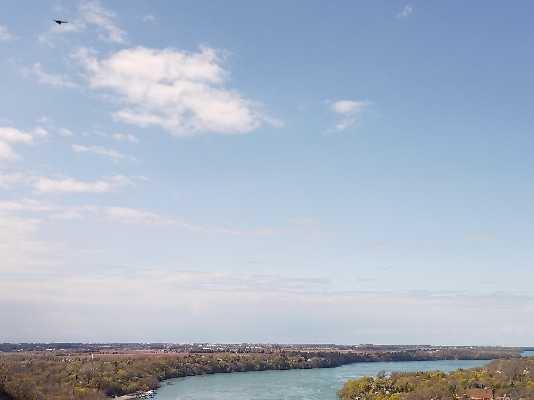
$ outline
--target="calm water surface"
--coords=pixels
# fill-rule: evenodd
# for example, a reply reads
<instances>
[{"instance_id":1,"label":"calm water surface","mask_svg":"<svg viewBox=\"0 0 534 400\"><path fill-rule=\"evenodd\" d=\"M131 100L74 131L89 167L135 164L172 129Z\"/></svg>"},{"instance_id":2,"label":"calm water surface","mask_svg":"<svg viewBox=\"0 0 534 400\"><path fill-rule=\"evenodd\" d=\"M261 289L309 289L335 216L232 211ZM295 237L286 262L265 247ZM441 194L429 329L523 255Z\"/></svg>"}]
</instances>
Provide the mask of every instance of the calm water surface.
<instances>
[{"instance_id":1,"label":"calm water surface","mask_svg":"<svg viewBox=\"0 0 534 400\"><path fill-rule=\"evenodd\" d=\"M364 363L356 363L335 368L279 371L267 371L197 376L175 379L164 382L162 386L157 392L155 399L160 400L337 400L336 393L347 379L369 375L375 375L380 371L396 371L409 372L427 370L436 370L449 371L461 368L471 368L485 365L488 361L466 360L449 360L443 361L384 362Z\"/></svg>"}]
</instances>

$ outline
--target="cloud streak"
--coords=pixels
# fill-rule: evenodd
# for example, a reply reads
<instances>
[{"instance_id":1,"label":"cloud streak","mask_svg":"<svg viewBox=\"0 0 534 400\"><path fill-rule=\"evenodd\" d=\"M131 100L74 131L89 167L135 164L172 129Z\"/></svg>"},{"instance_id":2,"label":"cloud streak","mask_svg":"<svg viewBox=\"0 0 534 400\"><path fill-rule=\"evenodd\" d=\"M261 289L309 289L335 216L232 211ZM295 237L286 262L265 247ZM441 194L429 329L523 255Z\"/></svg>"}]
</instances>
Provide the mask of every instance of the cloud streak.
<instances>
[{"instance_id":1,"label":"cloud streak","mask_svg":"<svg viewBox=\"0 0 534 400\"><path fill-rule=\"evenodd\" d=\"M56 178L41 177L37 178L33 184L34 189L42 193L106 193L111 192L123 187L132 185L133 183L131 179L122 175L116 175L111 177L92 181L85 181L72 178Z\"/></svg>"},{"instance_id":2,"label":"cloud streak","mask_svg":"<svg viewBox=\"0 0 534 400\"><path fill-rule=\"evenodd\" d=\"M83 180L70 177L53 177L37 175L25 172L0 172L0 188L9 189L15 186L28 186L39 193L104 193L113 192L126 187L135 185L137 181L146 179L142 177L132 177L121 175L115 175L94 180Z\"/></svg>"},{"instance_id":3,"label":"cloud streak","mask_svg":"<svg viewBox=\"0 0 534 400\"><path fill-rule=\"evenodd\" d=\"M98 206L94 205L62 206L33 199L24 198L19 200L0 201L0 212L16 215L23 214L31 214L43 221L48 220L70 220L96 217L113 222L142 225L172 225L177 228L201 235L251 236L271 236L280 231L270 228L245 229L241 228L224 226L202 225L187 221L183 218L166 216L152 211L124 206ZM39 191L49 193L103 193L117 189L109 184L117 181L118 177L113 181L104 179L95 181L81 181L70 178L59 180L53 180L41 177L34 180L27 178Z\"/></svg>"},{"instance_id":4,"label":"cloud streak","mask_svg":"<svg viewBox=\"0 0 534 400\"><path fill-rule=\"evenodd\" d=\"M72 144L72 150L77 153L88 153L108 158L114 161L119 161L127 158L131 158L115 150L100 146L88 146L77 144Z\"/></svg>"}]
</instances>

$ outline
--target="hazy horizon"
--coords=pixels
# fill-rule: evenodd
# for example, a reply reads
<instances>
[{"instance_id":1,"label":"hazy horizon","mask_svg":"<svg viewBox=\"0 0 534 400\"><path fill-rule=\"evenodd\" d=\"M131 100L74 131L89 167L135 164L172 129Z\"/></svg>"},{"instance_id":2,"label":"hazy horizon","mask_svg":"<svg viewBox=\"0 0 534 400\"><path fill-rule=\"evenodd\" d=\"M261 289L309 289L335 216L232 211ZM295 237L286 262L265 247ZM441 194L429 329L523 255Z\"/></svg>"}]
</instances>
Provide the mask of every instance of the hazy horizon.
<instances>
[{"instance_id":1,"label":"hazy horizon","mask_svg":"<svg viewBox=\"0 0 534 400\"><path fill-rule=\"evenodd\" d=\"M2 344L16 345L21 344L74 344L97 345L108 345L112 344L123 345L137 345L135 344L152 345L160 344L169 345L186 345L199 344L222 345L238 345L242 344L259 345L288 345L292 346L301 345L316 345L321 346L325 345L346 346L365 346L370 345L378 347L383 346L419 346L442 347L478 347L482 348L487 347L504 348L508 347L512 348L527 349L534 348L534 346L528 345L505 346L494 344L448 344L426 343L341 343L319 342L310 343L302 342L292 342L288 343L280 342L254 342L248 341L234 342L212 341L193 341L185 342L163 341L137 341L93 342L89 341L87 342L65 341L58 340L54 341L41 341L19 342L10 341L2 342ZM524 350L529 352L533 350Z\"/></svg>"},{"instance_id":2,"label":"hazy horizon","mask_svg":"<svg viewBox=\"0 0 534 400\"><path fill-rule=\"evenodd\" d=\"M226 2L200 1L5 1L0 14L0 255L0 342L141 342L388 343L526 346L534 335L534 268L534 205L533 66L533 3L386 1ZM60 25L52 21L59 18L70 22Z\"/></svg>"}]
</instances>

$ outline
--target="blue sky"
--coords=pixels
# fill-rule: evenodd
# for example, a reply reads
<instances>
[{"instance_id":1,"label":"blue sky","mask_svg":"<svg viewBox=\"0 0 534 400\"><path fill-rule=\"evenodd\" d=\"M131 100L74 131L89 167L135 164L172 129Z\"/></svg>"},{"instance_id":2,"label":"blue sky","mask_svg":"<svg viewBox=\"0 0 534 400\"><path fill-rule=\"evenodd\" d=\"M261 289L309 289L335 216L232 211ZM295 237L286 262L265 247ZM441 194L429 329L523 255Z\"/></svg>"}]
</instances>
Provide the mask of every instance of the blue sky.
<instances>
[{"instance_id":1,"label":"blue sky","mask_svg":"<svg viewBox=\"0 0 534 400\"><path fill-rule=\"evenodd\" d=\"M529 316L534 312L532 229L534 216L532 114L533 29L530 18L534 6L528 2L422 2L375 1L307 2L159 2L137 1L18 2L7 0L0 15L0 255L0 317L4 322L0 340L296 342L483 344L527 345L534 332ZM69 24L57 26L52 19L67 19Z\"/></svg>"}]
</instances>

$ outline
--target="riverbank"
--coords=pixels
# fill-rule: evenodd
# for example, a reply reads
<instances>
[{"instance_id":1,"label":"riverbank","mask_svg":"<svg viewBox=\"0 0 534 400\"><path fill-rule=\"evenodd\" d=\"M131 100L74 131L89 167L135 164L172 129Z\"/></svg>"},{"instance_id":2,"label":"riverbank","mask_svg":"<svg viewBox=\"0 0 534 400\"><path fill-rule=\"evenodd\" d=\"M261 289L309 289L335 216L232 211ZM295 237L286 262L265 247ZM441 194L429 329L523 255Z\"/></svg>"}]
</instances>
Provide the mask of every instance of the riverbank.
<instances>
[{"instance_id":1,"label":"riverbank","mask_svg":"<svg viewBox=\"0 0 534 400\"><path fill-rule=\"evenodd\" d=\"M422 372L381 374L377 376L369 376L348 380L338 394L341 400L365 399L370 400L401 400L424 399L449 399L478 398L502 400L534 399L534 358L521 358L509 360L495 360L483 368L469 369L461 369L448 373L433 371Z\"/></svg>"},{"instance_id":2,"label":"riverbank","mask_svg":"<svg viewBox=\"0 0 534 400\"><path fill-rule=\"evenodd\" d=\"M116 396L112 399L117 400L146 400L154 398L155 394L154 390L148 390L150 391L143 392L139 392L131 394L128 394L120 396Z\"/></svg>"},{"instance_id":3,"label":"riverbank","mask_svg":"<svg viewBox=\"0 0 534 400\"><path fill-rule=\"evenodd\" d=\"M369 376L375 376L383 371L390 372L405 372L438 370L447 371L483 367L491 361L477 360L439 360L437 361L402 361L380 362L362 362L349 364L334 368L299 369L280 371L263 371L229 374L218 374L186 377L169 380L162 383L160 388L156 390L155 400L206 400L210 399L225 400L248 400L252 399L271 400L289 399L298 400L339 400L336 394L346 381L354 377Z\"/></svg>"},{"instance_id":4,"label":"riverbank","mask_svg":"<svg viewBox=\"0 0 534 400\"><path fill-rule=\"evenodd\" d=\"M407 361L420 361L454 359L488 360L498 358L510 358L519 356L518 352L499 349L455 349L445 348L441 350L413 350L367 352L345 351L280 351L269 353L248 353L244 354L226 353L193 354L185 353L148 354L144 353L90 355L86 354L12 353L0 354L0 391L10 396L13 400L48 399L60 400L65 399L98 400L108 397L121 396L155 389L160 386L160 382L168 379L189 376L222 373L254 371L329 368L360 362Z\"/></svg>"}]
</instances>

